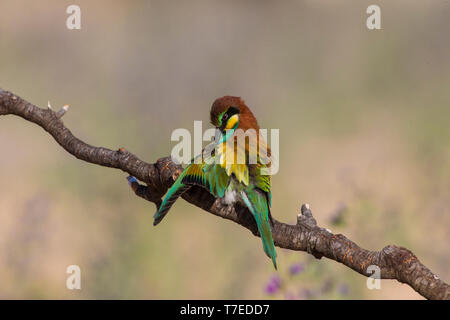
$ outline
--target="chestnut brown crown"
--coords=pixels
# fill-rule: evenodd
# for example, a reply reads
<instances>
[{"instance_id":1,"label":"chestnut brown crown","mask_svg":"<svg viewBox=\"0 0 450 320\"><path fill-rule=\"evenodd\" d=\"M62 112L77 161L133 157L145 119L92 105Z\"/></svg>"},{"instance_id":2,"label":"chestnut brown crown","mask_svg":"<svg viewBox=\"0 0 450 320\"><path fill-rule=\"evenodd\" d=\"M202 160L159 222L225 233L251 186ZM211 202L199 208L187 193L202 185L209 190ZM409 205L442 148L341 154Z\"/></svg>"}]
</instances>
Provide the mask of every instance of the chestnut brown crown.
<instances>
[{"instance_id":1,"label":"chestnut brown crown","mask_svg":"<svg viewBox=\"0 0 450 320\"><path fill-rule=\"evenodd\" d=\"M245 103L244 100L239 97L233 96L225 96L215 100L211 107L210 116L211 123L218 128L220 126L219 117L222 113L226 111L230 107L234 107L239 109L239 124L237 128L244 130L250 129L254 129L259 130L259 126L256 119L251 111Z\"/></svg>"}]
</instances>

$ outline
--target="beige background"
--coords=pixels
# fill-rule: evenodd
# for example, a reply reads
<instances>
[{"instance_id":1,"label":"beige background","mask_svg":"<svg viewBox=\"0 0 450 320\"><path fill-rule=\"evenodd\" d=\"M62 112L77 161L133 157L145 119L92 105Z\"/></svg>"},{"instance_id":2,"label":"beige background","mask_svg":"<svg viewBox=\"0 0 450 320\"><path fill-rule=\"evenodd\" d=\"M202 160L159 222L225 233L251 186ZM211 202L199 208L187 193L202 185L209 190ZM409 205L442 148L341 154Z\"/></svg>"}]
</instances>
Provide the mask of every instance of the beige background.
<instances>
[{"instance_id":1,"label":"beige background","mask_svg":"<svg viewBox=\"0 0 450 320\"><path fill-rule=\"evenodd\" d=\"M55 108L67 103L72 107L63 120L76 136L92 144L112 148L125 147L150 163L171 152L170 133L177 128L193 128L193 120L209 121L209 107L216 97L228 94L243 96L263 127L280 129L280 171L273 179L273 215L280 220L293 223L302 203L309 202L320 225L345 234L364 248L378 250L391 243L408 247L439 276L449 282L450 132L450 41L450 1L176 1L77 1L82 11L82 30L72 32L65 27L66 9L73 1L7 1L0 3L0 86L44 108L49 100ZM11 116L0 118L0 298L244 298L269 298L262 289L274 272L262 250L260 240L237 225L205 213L181 200L176 204L165 221L155 229L152 225L153 205L135 197L126 183L125 173L84 163L67 154L41 128ZM278 249L280 273L284 280L283 290L272 298L414 299L421 298L412 289L395 281L383 281L381 291L366 289L366 278L330 260L312 260L307 254ZM382 30L370 31L365 28L366 6L377 2L382 7ZM82 291L69 291L65 287L67 265L78 264L82 272ZM300 261L306 265L305 273L291 278L286 273L291 264ZM346 207L343 225L333 226L330 220L341 205Z\"/></svg>"}]
</instances>

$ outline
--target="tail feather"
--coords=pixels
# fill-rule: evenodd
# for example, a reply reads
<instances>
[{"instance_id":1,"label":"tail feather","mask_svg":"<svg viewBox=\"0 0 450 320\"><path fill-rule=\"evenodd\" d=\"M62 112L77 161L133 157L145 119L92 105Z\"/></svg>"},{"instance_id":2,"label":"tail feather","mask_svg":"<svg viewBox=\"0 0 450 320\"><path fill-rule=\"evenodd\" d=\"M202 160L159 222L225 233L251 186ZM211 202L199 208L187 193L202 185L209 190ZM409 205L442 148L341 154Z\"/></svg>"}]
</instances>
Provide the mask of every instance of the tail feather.
<instances>
[{"instance_id":1,"label":"tail feather","mask_svg":"<svg viewBox=\"0 0 450 320\"><path fill-rule=\"evenodd\" d=\"M257 221L258 229L262 239L263 247L264 251L269 258L271 258L275 269L277 269L277 265L276 260L277 255L274 244L270 227L269 221L268 221L264 219L257 218L255 215L255 220Z\"/></svg>"},{"instance_id":2,"label":"tail feather","mask_svg":"<svg viewBox=\"0 0 450 320\"><path fill-rule=\"evenodd\" d=\"M241 193L244 201L256 220L257 225L262 241L264 251L269 258L271 258L275 269L277 269L277 265L276 260L277 255L274 244L269 219L269 210L267 201L259 192L255 191L250 194L243 192Z\"/></svg>"}]
</instances>

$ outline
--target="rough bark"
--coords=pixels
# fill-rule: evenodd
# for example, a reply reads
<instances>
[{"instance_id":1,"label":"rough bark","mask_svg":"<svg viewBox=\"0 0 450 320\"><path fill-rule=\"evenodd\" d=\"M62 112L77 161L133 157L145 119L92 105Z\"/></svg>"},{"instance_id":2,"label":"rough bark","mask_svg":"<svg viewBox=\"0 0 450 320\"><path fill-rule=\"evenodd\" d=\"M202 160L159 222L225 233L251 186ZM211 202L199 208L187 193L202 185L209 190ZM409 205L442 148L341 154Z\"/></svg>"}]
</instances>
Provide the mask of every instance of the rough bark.
<instances>
[{"instance_id":1,"label":"rough bark","mask_svg":"<svg viewBox=\"0 0 450 320\"><path fill-rule=\"evenodd\" d=\"M443 281L420 262L418 258L409 250L400 246L389 245L378 251L370 251L362 248L342 234L334 234L327 230L318 226L308 205L303 205L295 225L291 225L274 220L273 231L273 237L276 246L288 249L307 252L319 259L323 256L343 264L366 277L372 274L366 269L371 265L380 267L382 279L395 279L410 286L421 295L429 299L449 299L450 286ZM171 161L169 157L159 159L154 163L146 163L125 149L111 150L106 148L92 146L75 137L60 118L66 113L67 107L56 112L49 108L45 109L40 108L7 91L0 89L0 115L16 115L36 124L41 127L51 135L61 147L80 160L103 166L119 169L147 184L143 186L137 182L131 182L132 189L138 196L154 203L159 206L162 197L183 169ZM232 221L250 230L255 236L259 236L254 220L245 207L237 205L233 207L224 205L200 187L194 187L184 194L183 198L190 203L212 214Z\"/></svg>"}]
</instances>

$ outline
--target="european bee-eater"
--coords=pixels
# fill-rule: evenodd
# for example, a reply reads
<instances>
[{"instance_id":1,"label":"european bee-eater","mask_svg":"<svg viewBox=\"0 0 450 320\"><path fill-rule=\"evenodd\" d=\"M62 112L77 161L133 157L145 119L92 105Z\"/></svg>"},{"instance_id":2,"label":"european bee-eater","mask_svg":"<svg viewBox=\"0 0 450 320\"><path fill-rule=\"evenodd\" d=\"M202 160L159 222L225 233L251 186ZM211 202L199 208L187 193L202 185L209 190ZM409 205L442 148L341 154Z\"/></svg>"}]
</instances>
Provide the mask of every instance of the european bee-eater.
<instances>
[{"instance_id":1,"label":"european bee-eater","mask_svg":"<svg viewBox=\"0 0 450 320\"><path fill-rule=\"evenodd\" d=\"M214 197L219 198L229 205L239 202L247 207L256 220L257 227L262 240L263 248L268 257L272 259L275 269L277 268L276 259L276 253L273 241L271 227L272 219L270 209L271 202L270 175L262 173L268 169L268 157L270 157L270 151L259 133L259 127L256 119L251 111L240 97L225 96L216 100L211 107L210 116L211 122L220 132L220 138L216 139L215 148L207 161L193 162L186 167L169 190L154 217L154 226L162 220L178 197L194 185L201 186L211 193ZM251 158L252 143L244 138L244 142L237 137L237 132L246 132L250 130L256 133L256 144L258 145L256 157ZM233 148L225 148L231 141ZM230 150L233 150L231 157L228 157Z\"/></svg>"}]
</instances>

